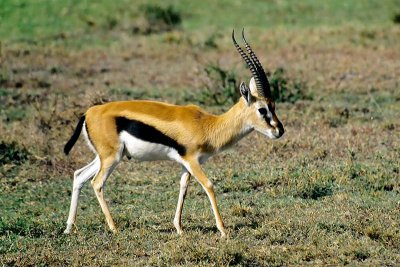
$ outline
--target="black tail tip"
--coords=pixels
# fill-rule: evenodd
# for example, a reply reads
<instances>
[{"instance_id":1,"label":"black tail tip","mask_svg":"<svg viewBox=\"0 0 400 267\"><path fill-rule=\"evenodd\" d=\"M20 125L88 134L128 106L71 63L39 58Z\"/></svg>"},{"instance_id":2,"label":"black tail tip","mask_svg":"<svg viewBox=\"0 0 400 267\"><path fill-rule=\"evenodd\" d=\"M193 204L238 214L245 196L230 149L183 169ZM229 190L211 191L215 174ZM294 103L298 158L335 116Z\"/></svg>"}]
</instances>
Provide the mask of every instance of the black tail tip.
<instances>
[{"instance_id":1,"label":"black tail tip","mask_svg":"<svg viewBox=\"0 0 400 267\"><path fill-rule=\"evenodd\" d=\"M63 152L64 150L64 154L68 156L74 144L73 143L69 141L64 147Z\"/></svg>"},{"instance_id":2,"label":"black tail tip","mask_svg":"<svg viewBox=\"0 0 400 267\"><path fill-rule=\"evenodd\" d=\"M79 121L73 134L70 139L66 144L64 147L64 152L67 156L68 155L74 145L79 137L80 134L85 120L85 116L82 116Z\"/></svg>"},{"instance_id":3,"label":"black tail tip","mask_svg":"<svg viewBox=\"0 0 400 267\"><path fill-rule=\"evenodd\" d=\"M70 151L70 150L65 147L64 146L63 152L64 150L64 154L68 156Z\"/></svg>"}]
</instances>

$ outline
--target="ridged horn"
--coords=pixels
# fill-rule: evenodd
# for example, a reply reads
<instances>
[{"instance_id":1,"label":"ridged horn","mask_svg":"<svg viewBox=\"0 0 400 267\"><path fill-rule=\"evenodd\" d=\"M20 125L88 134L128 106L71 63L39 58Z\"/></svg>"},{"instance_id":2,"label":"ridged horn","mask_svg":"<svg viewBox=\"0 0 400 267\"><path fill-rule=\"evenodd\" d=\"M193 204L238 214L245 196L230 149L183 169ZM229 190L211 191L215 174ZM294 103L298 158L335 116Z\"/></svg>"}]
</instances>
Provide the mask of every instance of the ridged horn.
<instances>
[{"instance_id":1,"label":"ridged horn","mask_svg":"<svg viewBox=\"0 0 400 267\"><path fill-rule=\"evenodd\" d=\"M242 38L246 48L251 58L254 63L258 73L260 79L262 83L263 93L264 96L266 97L270 97L271 95L270 85L268 79L262 66L256 55L249 44L245 38L244 31L244 27L242 30Z\"/></svg>"},{"instance_id":2,"label":"ridged horn","mask_svg":"<svg viewBox=\"0 0 400 267\"><path fill-rule=\"evenodd\" d=\"M265 97L263 87L262 81L260 79L259 74L256 67L254 63L243 50L238 44L235 39L234 29L233 28L232 35L232 40L237 50L248 66L256 82L257 91L258 91L260 95Z\"/></svg>"}]
</instances>

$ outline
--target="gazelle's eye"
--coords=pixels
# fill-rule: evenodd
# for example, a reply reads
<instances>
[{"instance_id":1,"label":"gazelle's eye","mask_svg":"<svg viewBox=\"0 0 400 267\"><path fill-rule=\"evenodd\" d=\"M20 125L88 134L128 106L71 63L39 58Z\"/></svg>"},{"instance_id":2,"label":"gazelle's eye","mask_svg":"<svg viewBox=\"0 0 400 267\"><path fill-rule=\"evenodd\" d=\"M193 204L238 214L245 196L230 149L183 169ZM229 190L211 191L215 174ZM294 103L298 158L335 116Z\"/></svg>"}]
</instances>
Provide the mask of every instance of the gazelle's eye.
<instances>
[{"instance_id":1,"label":"gazelle's eye","mask_svg":"<svg viewBox=\"0 0 400 267\"><path fill-rule=\"evenodd\" d=\"M258 109L259 113L263 116L266 116L267 114L267 110L265 108L262 108Z\"/></svg>"}]
</instances>

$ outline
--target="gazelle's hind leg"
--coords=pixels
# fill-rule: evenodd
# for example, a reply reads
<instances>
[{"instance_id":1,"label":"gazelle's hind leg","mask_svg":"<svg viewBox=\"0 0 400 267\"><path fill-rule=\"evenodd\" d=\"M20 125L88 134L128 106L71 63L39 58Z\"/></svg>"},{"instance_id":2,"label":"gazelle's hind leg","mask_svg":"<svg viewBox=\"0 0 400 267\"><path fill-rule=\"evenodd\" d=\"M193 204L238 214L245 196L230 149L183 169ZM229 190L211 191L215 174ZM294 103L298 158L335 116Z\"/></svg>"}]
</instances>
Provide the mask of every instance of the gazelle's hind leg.
<instances>
[{"instance_id":1,"label":"gazelle's hind leg","mask_svg":"<svg viewBox=\"0 0 400 267\"><path fill-rule=\"evenodd\" d=\"M101 160L101 165L100 170L96 176L95 176L91 182L97 198L99 202L103 212L106 218L106 220L111 231L117 232L115 224L112 218L106 202L104 198L104 186L107 179L114 169L119 162L121 157L122 152L118 152L118 155L109 156Z\"/></svg>"},{"instance_id":2,"label":"gazelle's hind leg","mask_svg":"<svg viewBox=\"0 0 400 267\"><path fill-rule=\"evenodd\" d=\"M185 198L187 193L189 180L191 175L186 169L187 168L183 168L183 170L180 182L180 189L177 207L174 220L174 225L176 229L178 234L182 234L182 230L181 219L182 211Z\"/></svg>"},{"instance_id":3,"label":"gazelle's hind leg","mask_svg":"<svg viewBox=\"0 0 400 267\"><path fill-rule=\"evenodd\" d=\"M68 218L67 222L67 226L64 233L71 233L72 225L75 223L77 210L78 201L81 189L83 187L84 183L88 181L92 177L96 175L100 168L100 160L97 155L96 158L90 163L84 167L76 171L75 171L74 175L73 188L72 192L70 209Z\"/></svg>"}]
</instances>

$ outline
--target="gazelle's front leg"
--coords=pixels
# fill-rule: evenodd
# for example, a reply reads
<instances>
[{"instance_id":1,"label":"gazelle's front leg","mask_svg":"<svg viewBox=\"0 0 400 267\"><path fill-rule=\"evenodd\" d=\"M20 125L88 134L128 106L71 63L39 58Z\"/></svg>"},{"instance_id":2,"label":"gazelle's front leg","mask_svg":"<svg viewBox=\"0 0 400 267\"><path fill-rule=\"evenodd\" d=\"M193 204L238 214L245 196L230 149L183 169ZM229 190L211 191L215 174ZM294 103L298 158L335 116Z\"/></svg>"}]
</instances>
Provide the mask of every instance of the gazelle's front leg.
<instances>
[{"instance_id":1,"label":"gazelle's front leg","mask_svg":"<svg viewBox=\"0 0 400 267\"><path fill-rule=\"evenodd\" d=\"M203 188L206 192L210 201L215 217L218 230L221 232L222 237L226 237L225 228L218 208L214 191L212 182L207 178L200 165L198 161L194 160L187 163L189 163L189 168L191 173L199 182L202 186Z\"/></svg>"},{"instance_id":2,"label":"gazelle's front leg","mask_svg":"<svg viewBox=\"0 0 400 267\"><path fill-rule=\"evenodd\" d=\"M180 182L180 189L177 207L174 220L174 225L178 233L178 234L182 234L181 219L182 212L184 200L187 193L188 185L190 178L191 175L184 167Z\"/></svg>"}]
</instances>

